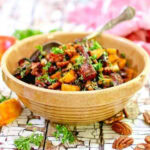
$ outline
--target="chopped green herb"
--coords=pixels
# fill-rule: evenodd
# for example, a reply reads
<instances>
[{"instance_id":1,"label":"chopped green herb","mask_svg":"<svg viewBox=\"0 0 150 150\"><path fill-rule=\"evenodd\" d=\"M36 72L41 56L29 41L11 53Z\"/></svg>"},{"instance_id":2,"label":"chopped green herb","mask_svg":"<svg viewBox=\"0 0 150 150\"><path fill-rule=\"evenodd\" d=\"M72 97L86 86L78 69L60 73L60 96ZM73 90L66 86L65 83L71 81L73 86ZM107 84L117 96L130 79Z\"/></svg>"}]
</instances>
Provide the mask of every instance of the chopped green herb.
<instances>
[{"instance_id":1,"label":"chopped green herb","mask_svg":"<svg viewBox=\"0 0 150 150\"><path fill-rule=\"evenodd\" d=\"M20 137L20 138L15 140L14 143L17 149L20 150L31 150L31 144L35 145L36 146L40 146L40 145L44 138L42 134L33 134L30 136L24 137Z\"/></svg>"},{"instance_id":2,"label":"chopped green herb","mask_svg":"<svg viewBox=\"0 0 150 150\"><path fill-rule=\"evenodd\" d=\"M98 77L99 80L103 82L101 83L104 83L104 77L101 71Z\"/></svg>"},{"instance_id":3,"label":"chopped green herb","mask_svg":"<svg viewBox=\"0 0 150 150\"><path fill-rule=\"evenodd\" d=\"M96 60L97 58L97 56L95 55L89 57L93 60Z\"/></svg>"},{"instance_id":4,"label":"chopped green herb","mask_svg":"<svg viewBox=\"0 0 150 150\"><path fill-rule=\"evenodd\" d=\"M120 54L122 58L126 58L126 55L123 53Z\"/></svg>"},{"instance_id":5,"label":"chopped green herb","mask_svg":"<svg viewBox=\"0 0 150 150\"><path fill-rule=\"evenodd\" d=\"M58 125L57 123L56 128L56 132L55 130L54 135L57 139L60 138L62 143L63 143L63 144L67 142L72 143L75 141L75 138L72 132L67 129L68 128L63 125Z\"/></svg>"},{"instance_id":6,"label":"chopped green herb","mask_svg":"<svg viewBox=\"0 0 150 150\"><path fill-rule=\"evenodd\" d=\"M105 51L104 50L103 55L106 57L108 57L108 53Z\"/></svg>"},{"instance_id":7,"label":"chopped green herb","mask_svg":"<svg viewBox=\"0 0 150 150\"><path fill-rule=\"evenodd\" d=\"M30 123L27 123L28 126L32 126L34 124Z\"/></svg>"},{"instance_id":8,"label":"chopped green herb","mask_svg":"<svg viewBox=\"0 0 150 150\"><path fill-rule=\"evenodd\" d=\"M67 48L66 45L63 45L62 48L64 50L68 49Z\"/></svg>"},{"instance_id":9,"label":"chopped green herb","mask_svg":"<svg viewBox=\"0 0 150 150\"><path fill-rule=\"evenodd\" d=\"M51 66L51 62L49 62L42 68L47 71L50 67Z\"/></svg>"},{"instance_id":10,"label":"chopped green herb","mask_svg":"<svg viewBox=\"0 0 150 150\"><path fill-rule=\"evenodd\" d=\"M39 30L27 29L25 30L16 30L13 34L17 39L21 40L34 35L42 34L43 33Z\"/></svg>"},{"instance_id":11,"label":"chopped green herb","mask_svg":"<svg viewBox=\"0 0 150 150\"><path fill-rule=\"evenodd\" d=\"M56 79L51 79L48 74L44 74L44 75L37 78L39 80L46 80L52 84L56 82Z\"/></svg>"},{"instance_id":12,"label":"chopped green herb","mask_svg":"<svg viewBox=\"0 0 150 150\"><path fill-rule=\"evenodd\" d=\"M83 56L79 56L79 57L75 59L76 63L76 64L80 65L83 64L84 60L84 57Z\"/></svg>"},{"instance_id":13,"label":"chopped green herb","mask_svg":"<svg viewBox=\"0 0 150 150\"><path fill-rule=\"evenodd\" d=\"M0 103L4 102L4 101L9 99L7 97L2 95L1 93L0 96Z\"/></svg>"},{"instance_id":14,"label":"chopped green herb","mask_svg":"<svg viewBox=\"0 0 150 150\"><path fill-rule=\"evenodd\" d=\"M93 64L94 69L97 71L102 68L102 63L100 62L96 64Z\"/></svg>"},{"instance_id":15,"label":"chopped green herb","mask_svg":"<svg viewBox=\"0 0 150 150\"><path fill-rule=\"evenodd\" d=\"M46 54L47 53L43 50L43 46L39 45L36 46L36 47L40 52L42 56Z\"/></svg>"},{"instance_id":16,"label":"chopped green herb","mask_svg":"<svg viewBox=\"0 0 150 150\"><path fill-rule=\"evenodd\" d=\"M24 69L20 72L21 78L24 78L26 71L26 69Z\"/></svg>"},{"instance_id":17,"label":"chopped green herb","mask_svg":"<svg viewBox=\"0 0 150 150\"><path fill-rule=\"evenodd\" d=\"M93 44L91 48L90 46L90 50L94 50L99 48L102 49L102 47L97 41L93 40Z\"/></svg>"},{"instance_id":18,"label":"chopped green herb","mask_svg":"<svg viewBox=\"0 0 150 150\"><path fill-rule=\"evenodd\" d=\"M65 52L63 50L57 47L54 47L51 49L52 53L57 54L63 54Z\"/></svg>"}]
</instances>

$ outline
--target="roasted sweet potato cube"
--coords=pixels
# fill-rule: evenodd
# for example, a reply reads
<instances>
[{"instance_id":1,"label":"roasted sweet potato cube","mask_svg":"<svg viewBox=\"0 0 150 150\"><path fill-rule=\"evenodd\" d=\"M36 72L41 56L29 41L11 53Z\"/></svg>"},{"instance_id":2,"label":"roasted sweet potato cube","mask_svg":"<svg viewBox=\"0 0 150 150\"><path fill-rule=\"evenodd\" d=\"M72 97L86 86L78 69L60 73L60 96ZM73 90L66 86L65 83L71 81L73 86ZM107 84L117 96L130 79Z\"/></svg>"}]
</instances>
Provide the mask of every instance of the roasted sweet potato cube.
<instances>
[{"instance_id":1,"label":"roasted sweet potato cube","mask_svg":"<svg viewBox=\"0 0 150 150\"><path fill-rule=\"evenodd\" d=\"M71 58L71 62L74 63L76 63L76 59L81 56L78 54L77 54L75 55Z\"/></svg>"},{"instance_id":2,"label":"roasted sweet potato cube","mask_svg":"<svg viewBox=\"0 0 150 150\"><path fill-rule=\"evenodd\" d=\"M90 55L92 56L96 55L94 56L97 56L97 59L101 57L101 56L104 52L104 49L95 49L97 50L90 51Z\"/></svg>"},{"instance_id":3,"label":"roasted sweet potato cube","mask_svg":"<svg viewBox=\"0 0 150 150\"><path fill-rule=\"evenodd\" d=\"M118 61L119 68L122 69L125 67L127 61L125 61L127 60L123 58L119 58Z\"/></svg>"},{"instance_id":4,"label":"roasted sweet potato cube","mask_svg":"<svg viewBox=\"0 0 150 150\"><path fill-rule=\"evenodd\" d=\"M64 77L63 78L62 77L60 81L64 82L65 83L71 83L75 81L77 76L76 75L75 71L74 70L70 70L70 71L66 73Z\"/></svg>"},{"instance_id":5,"label":"roasted sweet potato cube","mask_svg":"<svg viewBox=\"0 0 150 150\"><path fill-rule=\"evenodd\" d=\"M117 53L117 49L113 48L107 48L106 51L107 51L109 55L116 55Z\"/></svg>"},{"instance_id":6,"label":"roasted sweet potato cube","mask_svg":"<svg viewBox=\"0 0 150 150\"><path fill-rule=\"evenodd\" d=\"M80 91L80 87L75 85L66 84L62 84L61 89L63 91Z\"/></svg>"},{"instance_id":7,"label":"roasted sweet potato cube","mask_svg":"<svg viewBox=\"0 0 150 150\"><path fill-rule=\"evenodd\" d=\"M60 79L61 77L61 72L59 71L57 72L52 75L51 74L51 79Z\"/></svg>"},{"instance_id":8,"label":"roasted sweet potato cube","mask_svg":"<svg viewBox=\"0 0 150 150\"><path fill-rule=\"evenodd\" d=\"M117 55L113 54L114 55L109 55L109 57L108 58L111 63L113 63L117 61L119 57Z\"/></svg>"}]
</instances>

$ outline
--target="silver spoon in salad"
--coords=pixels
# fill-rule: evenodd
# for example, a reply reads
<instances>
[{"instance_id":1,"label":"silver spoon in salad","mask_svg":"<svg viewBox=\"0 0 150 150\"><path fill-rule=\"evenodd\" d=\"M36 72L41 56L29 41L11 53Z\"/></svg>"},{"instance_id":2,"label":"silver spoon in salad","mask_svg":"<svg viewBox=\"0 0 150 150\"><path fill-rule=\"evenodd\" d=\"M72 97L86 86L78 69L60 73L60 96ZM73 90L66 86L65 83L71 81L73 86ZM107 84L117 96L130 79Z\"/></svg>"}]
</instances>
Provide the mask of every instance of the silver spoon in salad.
<instances>
[{"instance_id":1,"label":"silver spoon in salad","mask_svg":"<svg viewBox=\"0 0 150 150\"><path fill-rule=\"evenodd\" d=\"M135 15L135 9L132 7L128 6L120 15L115 18L114 18L109 21L101 28L91 34L90 34L84 38L83 39L87 40L87 41L92 39L101 35L101 33L107 30L111 29L118 24L124 21L131 20ZM58 47L63 44L57 41L52 41L54 42L49 42L43 45L43 49L44 51L48 51L53 47ZM38 56L40 55L40 51L38 50L36 50L32 55L30 58L32 62L33 61L37 60Z\"/></svg>"}]
</instances>

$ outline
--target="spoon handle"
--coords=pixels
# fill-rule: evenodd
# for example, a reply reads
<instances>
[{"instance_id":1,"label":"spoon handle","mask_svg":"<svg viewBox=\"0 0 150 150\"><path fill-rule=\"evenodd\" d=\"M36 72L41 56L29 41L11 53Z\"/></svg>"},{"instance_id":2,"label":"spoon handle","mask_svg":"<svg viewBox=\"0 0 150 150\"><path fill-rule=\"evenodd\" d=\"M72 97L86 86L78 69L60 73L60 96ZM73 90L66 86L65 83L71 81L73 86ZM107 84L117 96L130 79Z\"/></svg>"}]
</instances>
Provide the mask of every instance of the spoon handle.
<instances>
[{"instance_id":1,"label":"spoon handle","mask_svg":"<svg viewBox=\"0 0 150 150\"><path fill-rule=\"evenodd\" d=\"M102 32L108 30L112 28L116 25L124 21L132 19L135 15L135 9L129 6L119 15L119 16L113 19L112 19L105 24L102 28L95 32L87 36L86 39L89 40L96 37L96 36L100 36Z\"/></svg>"}]
</instances>

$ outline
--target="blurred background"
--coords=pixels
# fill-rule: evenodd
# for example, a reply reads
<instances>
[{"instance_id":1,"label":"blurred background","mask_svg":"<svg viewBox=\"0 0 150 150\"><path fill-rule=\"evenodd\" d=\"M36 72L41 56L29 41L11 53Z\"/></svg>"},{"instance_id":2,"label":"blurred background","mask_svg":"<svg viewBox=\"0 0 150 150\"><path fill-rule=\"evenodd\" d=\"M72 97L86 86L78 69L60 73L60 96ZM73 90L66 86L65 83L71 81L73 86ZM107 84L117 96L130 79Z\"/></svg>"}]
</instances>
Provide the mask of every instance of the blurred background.
<instances>
[{"instance_id":1,"label":"blurred background","mask_svg":"<svg viewBox=\"0 0 150 150\"><path fill-rule=\"evenodd\" d=\"M150 18L150 1L148 0L0 0L0 35L12 35L18 29L22 30L31 28L32 29L37 29L43 32L55 31L59 30L60 31L93 31L100 27L109 20L115 17L120 14L123 9L128 6L133 6L136 10L136 15L133 20L124 22L118 25L114 28L112 30L108 31L109 33L125 37L135 42L146 49L149 54L150 52Z\"/></svg>"}]
</instances>

